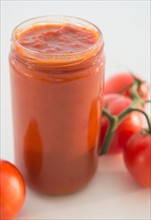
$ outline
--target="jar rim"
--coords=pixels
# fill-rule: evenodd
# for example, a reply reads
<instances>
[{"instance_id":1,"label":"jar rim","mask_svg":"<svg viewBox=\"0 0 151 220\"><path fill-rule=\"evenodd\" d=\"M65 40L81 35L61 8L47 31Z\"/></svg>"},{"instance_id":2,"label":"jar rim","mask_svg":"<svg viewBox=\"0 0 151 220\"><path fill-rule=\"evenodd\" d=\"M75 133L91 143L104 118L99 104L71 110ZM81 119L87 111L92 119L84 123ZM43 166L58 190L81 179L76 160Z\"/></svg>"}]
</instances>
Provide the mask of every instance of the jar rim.
<instances>
[{"instance_id":1,"label":"jar rim","mask_svg":"<svg viewBox=\"0 0 151 220\"><path fill-rule=\"evenodd\" d=\"M85 54L92 53L93 50L97 50L96 49L99 45L101 49L102 48L104 44L103 39L103 35L100 29L94 24L84 19L73 16L59 15L45 15L47 16L43 16L35 17L31 18L22 22L15 27L12 32L12 37L11 39L14 44L23 51L24 51L26 55L30 55L30 58L39 58L40 60L44 60L53 61L57 60L57 62L61 61L62 62L76 61L82 58ZM96 43L87 49L83 50L79 52L68 53L58 54L51 54L47 53L47 54L37 51L28 48L22 45L19 42L16 38L16 32L22 31L26 29L27 28L22 28L22 26L30 24L30 25L27 29L32 27L33 25L37 25L42 23L47 24L52 23L57 22L57 24L73 24L77 25L78 24L83 25L83 27L87 27L90 29L95 30L98 34L98 39Z\"/></svg>"}]
</instances>

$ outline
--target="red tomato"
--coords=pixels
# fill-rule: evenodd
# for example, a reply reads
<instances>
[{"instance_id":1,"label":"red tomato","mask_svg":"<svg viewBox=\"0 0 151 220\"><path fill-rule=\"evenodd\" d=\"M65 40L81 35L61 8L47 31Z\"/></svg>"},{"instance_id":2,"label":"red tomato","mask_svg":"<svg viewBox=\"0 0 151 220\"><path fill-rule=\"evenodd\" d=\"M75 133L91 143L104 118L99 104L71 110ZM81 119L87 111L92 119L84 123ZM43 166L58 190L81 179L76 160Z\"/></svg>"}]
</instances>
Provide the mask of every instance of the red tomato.
<instances>
[{"instance_id":1,"label":"red tomato","mask_svg":"<svg viewBox=\"0 0 151 220\"><path fill-rule=\"evenodd\" d=\"M127 168L136 181L140 184L145 187L150 187L151 189L151 134L144 135L143 133L139 132L137 133L135 133L128 141L126 147L124 151L124 158Z\"/></svg>"},{"instance_id":2,"label":"red tomato","mask_svg":"<svg viewBox=\"0 0 151 220\"><path fill-rule=\"evenodd\" d=\"M134 79L130 72L124 72L123 73L119 73L114 75L105 82L104 94L120 93L124 90L123 89L134 83ZM149 88L148 84L144 82L145 83L142 83L140 88L138 92L142 98L142 99L146 100L148 97L149 92ZM130 97L130 93L129 89L128 89L124 91L123 95ZM136 77L138 78L137 75Z\"/></svg>"},{"instance_id":3,"label":"red tomato","mask_svg":"<svg viewBox=\"0 0 151 220\"><path fill-rule=\"evenodd\" d=\"M0 215L0 219L4 220L5 219L11 219L16 216L16 215L22 207L25 199L25 186L24 181L20 173L14 165L7 161L1 160L0 163L0 209L1 211Z\"/></svg>"},{"instance_id":4,"label":"red tomato","mask_svg":"<svg viewBox=\"0 0 151 220\"><path fill-rule=\"evenodd\" d=\"M141 113L137 112L132 112L120 123L116 130L114 135L113 136L108 152L110 154L116 154L122 152L123 148L125 148L126 143L130 136L134 133L141 130L142 126L142 121L143 121ZM132 104L132 100L129 98L125 96L118 94L108 94L110 95L105 95L103 100L104 104L104 106L111 114L112 115L118 115L122 112L128 107ZM102 148L103 143L108 129L110 125L109 119L105 116L103 116L102 119L101 127L100 144L100 148Z\"/></svg>"}]
</instances>

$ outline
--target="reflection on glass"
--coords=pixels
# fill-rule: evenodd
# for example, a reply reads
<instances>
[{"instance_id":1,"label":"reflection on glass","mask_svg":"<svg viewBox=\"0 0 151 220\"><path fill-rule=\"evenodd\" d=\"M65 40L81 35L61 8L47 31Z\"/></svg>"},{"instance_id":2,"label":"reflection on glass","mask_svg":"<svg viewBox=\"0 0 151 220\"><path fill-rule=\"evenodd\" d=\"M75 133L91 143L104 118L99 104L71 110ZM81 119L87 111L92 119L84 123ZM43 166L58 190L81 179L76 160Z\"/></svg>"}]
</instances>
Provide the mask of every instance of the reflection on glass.
<instances>
[{"instance_id":1,"label":"reflection on glass","mask_svg":"<svg viewBox=\"0 0 151 220\"><path fill-rule=\"evenodd\" d=\"M27 170L30 177L34 177L34 178L39 176L42 166L42 151L43 147L42 146L42 142L38 126L37 121L34 119L32 119L29 124L27 130L24 140L24 159L26 167Z\"/></svg>"}]
</instances>

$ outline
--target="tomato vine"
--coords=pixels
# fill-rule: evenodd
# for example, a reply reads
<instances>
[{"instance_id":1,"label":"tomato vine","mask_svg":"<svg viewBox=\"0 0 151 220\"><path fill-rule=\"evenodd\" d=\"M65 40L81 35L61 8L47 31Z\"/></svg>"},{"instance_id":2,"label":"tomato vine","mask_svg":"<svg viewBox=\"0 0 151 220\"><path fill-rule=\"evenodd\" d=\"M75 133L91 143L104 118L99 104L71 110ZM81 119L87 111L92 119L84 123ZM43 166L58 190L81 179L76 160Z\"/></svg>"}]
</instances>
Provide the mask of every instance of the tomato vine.
<instances>
[{"instance_id":1,"label":"tomato vine","mask_svg":"<svg viewBox=\"0 0 151 220\"><path fill-rule=\"evenodd\" d=\"M142 83L144 83L145 82L133 76L134 78L134 82L131 86L130 90L133 101L132 105L125 109L122 113L117 116L111 115L109 111L105 108L103 110L103 115L107 117L109 119L110 125L107 132L103 145L103 146L100 150L99 154L101 155L106 154L108 150L114 134L117 128L124 118L134 111L137 111L143 114L145 117L147 121L148 125L148 131L151 135L151 125L150 120L145 112L139 108L137 107L140 106L144 106L145 104L145 103L149 102L147 99L147 101L141 98L140 93L139 95L138 91Z\"/></svg>"}]
</instances>

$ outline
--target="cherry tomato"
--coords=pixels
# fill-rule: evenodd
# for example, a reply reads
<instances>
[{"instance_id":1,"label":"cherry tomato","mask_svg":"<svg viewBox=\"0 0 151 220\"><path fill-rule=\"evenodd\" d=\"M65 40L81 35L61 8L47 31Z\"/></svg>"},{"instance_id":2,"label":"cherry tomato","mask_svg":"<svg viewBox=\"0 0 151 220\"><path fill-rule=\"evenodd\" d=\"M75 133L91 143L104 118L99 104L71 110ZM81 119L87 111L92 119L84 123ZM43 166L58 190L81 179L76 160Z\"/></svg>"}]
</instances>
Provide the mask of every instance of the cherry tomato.
<instances>
[{"instance_id":1,"label":"cherry tomato","mask_svg":"<svg viewBox=\"0 0 151 220\"><path fill-rule=\"evenodd\" d=\"M125 148L124 153L124 158L127 168L136 181L143 186L151 188L151 134L144 134L140 132L134 134L133 135L128 141Z\"/></svg>"},{"instance_id":2,"label":"cherry tomato","mask_svg":"<svg viewBox=\"0 0 151 220\"><path fill-rule=\"evenodd\" d=\"M120 93L126 96L130 97L130 91L131 90L127 89L122 93L123 90L134 83L134 79L130 72L124 72L123 73L119 73L114 75L106 81L104 90L104 94ZM149 91L149 87L147 83L145 82L144 81L141 85L140 90L139 88L138 92L142 98L142 99L146 100L148 97ZM138 78L137 75L136 77Z\"/></svg>"},{"instance_id":3,"label":"cherry tomato","mask_svg":"<svg viewBox=\"0 0 151 220\"><path fill-rule=\"evenodd\" d=\"M137 112L132 112L120 123L115 132L112 138L111 143L109 147L108 153L111 154L116 154L122 152L123 148L125 148L126 143L130 136L134 133L141 130L142 126L142 123L143 119L141 113ZM132 100L129 98L125 96L118 94L108 94L110 95L105 95L103 99L104 106L111 114L112 115L118 115L122 112L128 107L132 104ZM104 140L110 125L109 119L105 116L103 116L102 119L101 127L100 144L100 148L102 148Z\"/></svg>"},{"instance_id":4,"label":"cherry tomato","mask_svg":"<svg viewBox=\"0 0 151 220\"><path fill-rule=\"evenodd\" d=\"M9 162L4 160L0 160L0 208L1 212L0 215L0 219L4 220L5 219L11 219L16 216L16 215L22 207L24 203L25 197L25 186L24 181L20 173L16 167L12 164Z\"/></svg>"}]
</instances>

